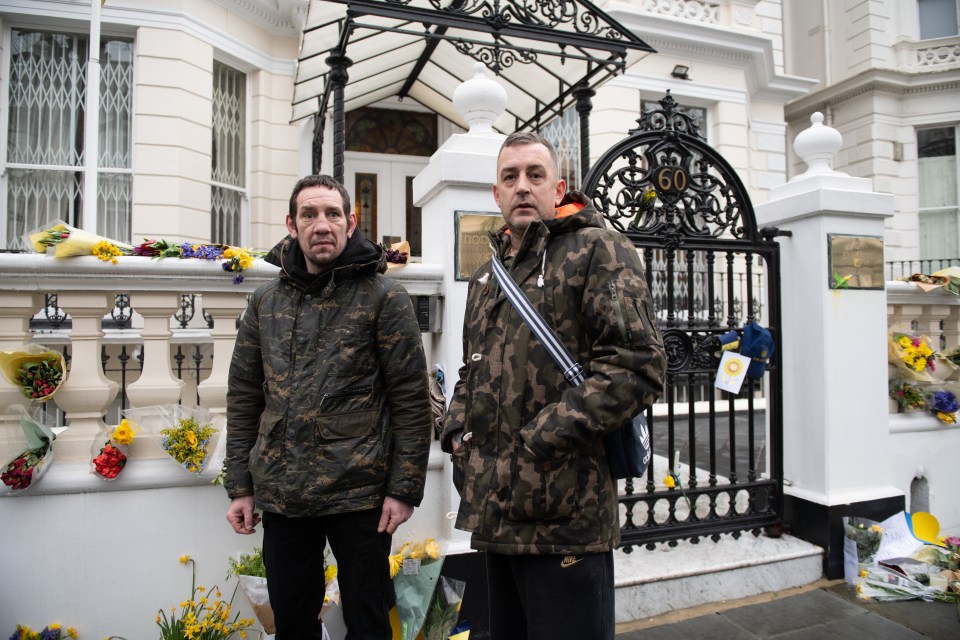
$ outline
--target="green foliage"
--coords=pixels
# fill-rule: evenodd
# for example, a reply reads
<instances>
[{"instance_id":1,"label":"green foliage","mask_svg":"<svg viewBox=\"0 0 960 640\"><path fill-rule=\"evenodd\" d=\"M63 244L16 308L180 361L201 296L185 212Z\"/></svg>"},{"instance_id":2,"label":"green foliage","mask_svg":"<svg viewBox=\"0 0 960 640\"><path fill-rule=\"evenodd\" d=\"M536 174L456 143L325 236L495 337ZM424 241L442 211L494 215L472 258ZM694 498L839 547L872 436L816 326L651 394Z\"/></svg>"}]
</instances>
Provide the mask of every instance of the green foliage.
<instances>
[{"instance_id":1,"label":"green foliage","mask_svg":"<svg viewBox=\"0 0 960 640\"><path fill-rule=\"evenodd\" d=\"M239 559L228 558L229 567L227 579L234 575L245 575L266 578L266 573L262 553L262 548L255 547L253 554L240 554Z\"/></svg>"}]
</instances>

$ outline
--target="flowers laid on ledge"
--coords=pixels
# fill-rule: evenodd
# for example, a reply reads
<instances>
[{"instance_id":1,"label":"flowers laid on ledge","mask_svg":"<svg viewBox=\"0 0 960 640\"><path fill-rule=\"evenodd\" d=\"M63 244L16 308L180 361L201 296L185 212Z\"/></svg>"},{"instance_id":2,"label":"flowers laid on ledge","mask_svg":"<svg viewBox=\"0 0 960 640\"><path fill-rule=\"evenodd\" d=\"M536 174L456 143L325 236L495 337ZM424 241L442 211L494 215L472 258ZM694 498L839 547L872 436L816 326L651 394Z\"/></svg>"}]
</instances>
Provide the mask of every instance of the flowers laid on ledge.
<instances>
[{"instance_id":1,"label":"flowers laid on ledge","mask_svg":"<svg viewBox=\"0 0 960 640\"><path fill-rule=\"evenodd\" d=\"M888 359L891 364L895 365L904 376L912 379L933 382L932 372L936 369L935 361L935 353L929 345L929 338L896 331L891 333L888 348Z\"/></svg>"},{"instance_id":2,"label":"flowers laid on ledge","mask_svg":"<svg viewBox=\"0 0 960 640\"><path fill-rule=\"evenodd\" d=\"M99 451L91 460L92 472L107 480L115 480L126 466L128 459L128 447L135 437L134 431L127 419L122 419L119 425L113 429L109 437L99 449Z\"/></svg>"},{"instance_id":3,"label":"flowers laid on ledge","mask_svg":"<svg viewBox=\"0 0 960 640\"><path fill-rule=\"evenodd\" d=\"M385 257L388 267L393 266L407 264L410 251L410 246L408 241L391 244L389 247L382 243L378 246L384 251Z\"/></svg>"},{"instance_id":4,"label":"flowers laid on ledge","mask_svg":"<svg viewBox=\"0 0 960 640\"><path fill-rule=\"evenodd\" d=\"M29 415L23 407L15 406L11 408L21 412L20 427L25 439L25 449L6 465L0 476L0 496L4 493L15 494L31 487L46 473L53 461L53 451L52 444L56 436L51 428L44 425L44 415L42 411L36 412L35 416Z\"/></svg>"},{"instance_id":5,"label":"flowers laid on ledge","mask_svg":"<svg viewBox=\"0 0 960 640\"><path fill-rule=\"evenodd\" d=\"M210 260L222 260L222 268L229 273L233 273L233 283L238 284L243 281L242 271L249 268L256 258L263 257L267 253L216 243L171 242L166 240L146 240L138 246L131 246L80 230L59 221L49 227L29 234L27 238L37 253L46 253L51 247L56 258L87 255L92 255L103 261L117 264L119 256L134 256Z\"/></svg>"},{"instance_id":6,"label":"flowers laid on ledge","mask_svg":"<svg viewBox=\"0 0 960 640\"><path fill-rule=\"evenodd\" d=\"M896 401L902 410L924 410L926 407L926 394L922 387L916 384L904 381L892 380L890 383L890 396Z\"/></svg>"},{"instance_id":7,"label":"flowers laid on ledge","mask_svg":"<svg viewBox=\"0 0 960 640\"><path fill-rule=\"evenodd\" d=\"M79 635L74 627L69 627L65 629L57 622L46 627L39 632L33 631L30 627L18 624L13 635L10 636L9 640L56 640L77 639Z\"/></svg>"},{"instance_id":8,"label":"flowers laid on ledge","mask_svg":"<svg viewBox=\"0 0 960 640\"><path fill-rule=\"evenodd\" d=\"M946 390L938 390L933 392L928 402L931 412L942 422L949 424L955 424L957 421L957 412L960 406L954 393Z\"/></svg>"},{"instance_id":9,"label":"flowers laid on ledge","mask_svg":"<svg viewBox=\"0 0 960 640\"><path fill-rule=\"evenodd\" d=\"M134 428L147 429L158 438L164 451L181 467L199 476L210 466L215 439L220 435L220 430L213 426L213 416L206 409L175 404L125 409L123 414Z\"/></svg>"},{"instance_id":10,"label":"flowers laid on ledge","mask_svg":"<svg viewBox=\"0 0 960 640\"><path fill-rule=\"evenodd\" d=\"M21 350L0 352L0 370L7 381L20 389L23 395L31 401L44 402L52 397L64 381L65 361L63 354L39 345L27 345Z\"/></svg>"}]
</instances>

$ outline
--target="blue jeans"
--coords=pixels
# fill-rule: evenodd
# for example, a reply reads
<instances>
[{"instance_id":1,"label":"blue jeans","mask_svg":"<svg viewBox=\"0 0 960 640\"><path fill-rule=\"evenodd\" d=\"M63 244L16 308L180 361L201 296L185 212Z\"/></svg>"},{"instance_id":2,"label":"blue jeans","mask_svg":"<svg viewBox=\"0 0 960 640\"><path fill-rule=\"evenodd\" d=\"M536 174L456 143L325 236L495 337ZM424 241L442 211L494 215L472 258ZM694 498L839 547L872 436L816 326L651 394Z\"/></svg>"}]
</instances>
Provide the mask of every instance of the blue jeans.
<instances>
[{"instance_id":1,"label":"blue jeans","mask_svg":"<svg viewBox=\"0 0 960 640\"><path fill-rule=\"evenodd\" d=\"M388 613L394 601L393 585L389 575L388 560L391 544L391 535L376 532L382 510L378 507L370 510L316 517L290 517L268 512L263 513L264 540L263 547L268 591L277 629L276 640L322 640L322 628L319 616L324 594L323 557L327 540L337 563L342 612L347 630L346 640L389 640L392 636Z\"/></svg>"},{"instance_id":2,"label":"blue jeans","mask_svg":"<svg viewBox=\"0 0 960 640\"><path fill-rule=\"evenodd\" d=\"M486 552L490 611L490 640L614 640L615 626L613 559L612 552L572 556L550 555L507 555L491 553Z\"/></svg>"}]
</instances>

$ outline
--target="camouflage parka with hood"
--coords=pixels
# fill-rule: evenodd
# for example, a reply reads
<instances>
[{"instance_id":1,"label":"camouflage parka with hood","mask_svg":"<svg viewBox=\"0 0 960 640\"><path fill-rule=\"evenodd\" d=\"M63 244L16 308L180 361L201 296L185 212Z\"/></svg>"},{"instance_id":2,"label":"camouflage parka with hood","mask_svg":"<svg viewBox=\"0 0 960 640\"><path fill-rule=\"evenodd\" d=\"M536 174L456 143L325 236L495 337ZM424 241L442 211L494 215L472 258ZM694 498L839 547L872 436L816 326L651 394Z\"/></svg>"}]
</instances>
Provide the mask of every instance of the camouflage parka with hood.
<instances>
[{"instance_id":1,"label":"camouflage parka with hood","mask_svg":"<svg viewBox=\"0 0 960 640\"><path fill-rule=\"evenodd\" d=\"M462 429L466 440L453 456L455 475L463 477L457 527L472 532L472 548L504 554L577 554L610 551L620 542L616 487L611 477L602 437L653 403L661 394L666 360L641 262L633 245L619 233L605 228L601 216L581 195L571 191L562 204L577 203L580 212L530 224L515 256L505 264L522 290L584 369L585 383L572 387L499 287L488 261L469 281L463 339L464 360L445 420L441 443L449 451L451 435ZM502 259L510 242L503 229L490 238Z\"/></svg>"},{"instance_id":2,"label":"camouflage parka with hood","mask_svg":"<svg viewBox=\"0 0 960 640\"><path fill-rule=\"evenodd\" d=\"M403 286L380 274L387 269L383 250L354 232L331 270L319 275L309 274L299 244L288 237L269 253L266 260L281 267L279 278L256 289L242 317L229 372L227 399L227 450L225 487L230 498L254 494L258 509L291 516L318 516L378 507L388 495L418 507L422 498L432 430L427 371L419 327L411 300Z\"/></svg>"}]
</instances>

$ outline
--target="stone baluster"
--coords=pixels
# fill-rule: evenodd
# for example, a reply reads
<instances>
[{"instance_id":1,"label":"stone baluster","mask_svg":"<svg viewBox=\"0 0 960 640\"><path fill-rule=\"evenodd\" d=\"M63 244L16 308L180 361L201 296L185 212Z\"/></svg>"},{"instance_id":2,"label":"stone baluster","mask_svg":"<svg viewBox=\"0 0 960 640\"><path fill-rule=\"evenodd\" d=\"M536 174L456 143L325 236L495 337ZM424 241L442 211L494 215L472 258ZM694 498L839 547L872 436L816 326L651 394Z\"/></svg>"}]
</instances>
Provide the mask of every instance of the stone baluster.
<instances>
[{"instance_id":1,"label":"stone baluster","mask_svg":"<svg viewBox=\"0 0 960 640\"><path fill-rule=\"evenodd\" d=\"M58 294L58 305L72 317L72 329L70 335L72 347L69 371L65 381L54 398L57 405L66 413L68 429L58 437L55 447L57 459L63 461L79 461L88 459L94 440L106 426L103 420L106 410L118 393L118 383L108 379L104 373L101 360L102 318L114 305L115 292L91 291L65 291Z\"/></svg>"},{"instance_id":2,"label":"stone baluster","mask_svg":"<svg viewBox=\"0 0 960 640\"><path fill-rule=\"evenodd\" d=\"M30 319L42 303L42 294L27 292L5 291L3 297L4 301L0 308L0 350L9 351L21 350L30 339L29 324ZM15 450L22 442L19 420L20 414L9 412L9 407L16 405L30 406L29 402L17 387L0 377L0 457L0 464L16 456L20 452Z\"/></svg>"},{"instance_id":3,"label":"stone baluster","mask_svg":"<svg viewBox=\"0 0 960 640\"><path fill-rule=\"evenodd\" d=\"M227 378L237 332L236 321L247 305L246 296L240 292L209 292L203 294L202 301L203 308L214 320L214 327L212 331L213 342L212 367L210 375L198 385L198 392L202 405L214 414L224 414L226 409Z\"/></svg>"},{"instance_id":4,"label":"stone baluster","mask_svg":"<svg viewBox=\"0 0 960 640\"><path fill-rule=\"evenodd\" d=\"M173 374L170 355L170 317L179 307L179 294L175 292L142 292L131 294L131 305L143 318L143 369L138 379L127 387L127 394L133 407L139 407L177 403L180 399L184 382Z\"/></svg>"}]
</instances>

